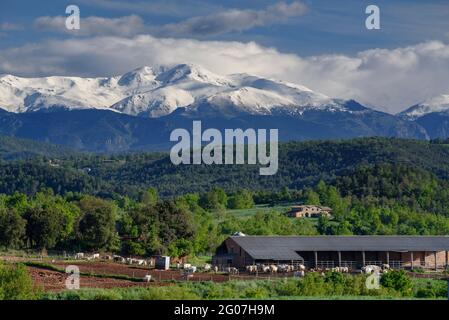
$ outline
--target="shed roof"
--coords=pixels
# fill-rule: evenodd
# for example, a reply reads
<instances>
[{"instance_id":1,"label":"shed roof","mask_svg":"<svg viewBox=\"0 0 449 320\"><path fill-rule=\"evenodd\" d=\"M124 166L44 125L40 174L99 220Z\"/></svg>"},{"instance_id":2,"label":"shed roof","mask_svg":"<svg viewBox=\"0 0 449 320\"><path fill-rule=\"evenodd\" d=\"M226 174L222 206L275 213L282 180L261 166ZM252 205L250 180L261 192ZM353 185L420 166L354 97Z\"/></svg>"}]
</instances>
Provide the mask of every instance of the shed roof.
<instances>
[{"instance_id":1,"label":"shed roof","mask_svg":"<svg viewBox=\"0 0 449 320\"><path fill-rule=\"evenodd\" d=\"M397 252L418 251L449 251L449 236L240 236L229 237L251 256L255 259L294 260L303 260L297 252L308 251L393 251Z\"/></svg>"}]
</instances>

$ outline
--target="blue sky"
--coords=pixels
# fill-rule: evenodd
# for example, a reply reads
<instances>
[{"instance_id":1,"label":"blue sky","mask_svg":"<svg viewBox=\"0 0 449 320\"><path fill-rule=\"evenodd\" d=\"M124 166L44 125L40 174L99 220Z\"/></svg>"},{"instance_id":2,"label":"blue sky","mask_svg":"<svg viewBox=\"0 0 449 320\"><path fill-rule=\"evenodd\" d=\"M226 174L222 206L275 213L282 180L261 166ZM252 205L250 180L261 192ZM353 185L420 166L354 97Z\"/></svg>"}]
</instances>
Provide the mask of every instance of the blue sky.
<instances>
[{"instance_id":1,"label":"blue sky","mask_svg":"<svg viewBox=\"0 0 449 320\"><path fill-rule=\"evenodd\" d=\"M245 73L293 82L335 98L354 99L374 108L394 113L436 96L449 93L449 0L422 1L418 0L245 0L211 1L197 0L69 0L26 1L22 0L0 0L0 74L10 74L26 77L34 77L58 75L92 77L118 75L145 65L171 65L181 63L194 63L218 74ZM81 12L81 29L75 32L65 29L65 10L68 4L78 5ZM373 4L380 8L381 30L369 30L365 29L366 7Z\"/></svg>"},{"instance_id":2,"label":"blue sky","mask_svg":"<svg viewBox=\"0 0 449 320\"><path fill-rule=\"evenodd\" d=\"M220 40L255 41L265 46L273 46L283 52L290 52L305 55L312 55L328 53L340 53L349 54L375 47L390 48L414 44L427 40L449 40L449 6L447 0L433 1L407 0L349 0L345 1L325 0L303 0L308 10L303 14L291 17L280 23L270 23L245 30L203 37L191 36L193 38ZM155 27L178 22L197 16L205 16L229 9L250 10L261 10L277 2L272 0L220 1L187 0L183 1L145 1L141 0L127 1L118 0L82 1L49 0L45 1L4 0L0 1L0 22L16 25L18 30L5 30L1 38L0 48L10 47L47 38L60 36L46 30L37 30L34 26L34 20L41 16L53 16L64 15L66 6L70 4L76 4L81 8L81 17L96 16L115 18L134 14L142 18L145 24ZM364 11L368 4L377 4L381 10L381 30L367 30L364 26L366 15Z\"/></svg>"}]
</instances>

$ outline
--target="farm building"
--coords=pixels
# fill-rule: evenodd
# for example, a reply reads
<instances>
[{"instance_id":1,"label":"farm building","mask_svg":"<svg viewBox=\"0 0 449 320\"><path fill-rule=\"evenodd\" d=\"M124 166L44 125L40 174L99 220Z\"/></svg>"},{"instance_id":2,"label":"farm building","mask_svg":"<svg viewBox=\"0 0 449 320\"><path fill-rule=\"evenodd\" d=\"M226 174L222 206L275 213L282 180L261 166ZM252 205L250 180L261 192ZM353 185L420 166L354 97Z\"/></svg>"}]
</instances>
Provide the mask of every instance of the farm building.
<instances>
[{"instance_id":1,"label":"farm building","mask_svg":"<svg viewBox=\"0 0 449 320\"><path fill-rule=\"evenodd\" d=\"M313 205L299 205L297 206L293 206L290 211L285 214L289 217L300 218L304 218L309 217L307 218L318 217L323 216L330 217L332 213L332 209L328 207L319 206Z\"/></svg>"},{"instance_id":2,"label":"farm building","mask_svg":"<svg viewBox=\"0 0 449 320\"><path fill-rule=\"evenodd\" d=\"M414 268L418 267L436 269L448 268L449 236L231 236L220 245L213 259L213 264L224 267L230 266L238 268L243 268L249 265L260 264L301 263L310 268L330 268L338 266L345 267L355 270L367 265L378 265L387 264L394 268Z\"/></svg>"}]
</instances>

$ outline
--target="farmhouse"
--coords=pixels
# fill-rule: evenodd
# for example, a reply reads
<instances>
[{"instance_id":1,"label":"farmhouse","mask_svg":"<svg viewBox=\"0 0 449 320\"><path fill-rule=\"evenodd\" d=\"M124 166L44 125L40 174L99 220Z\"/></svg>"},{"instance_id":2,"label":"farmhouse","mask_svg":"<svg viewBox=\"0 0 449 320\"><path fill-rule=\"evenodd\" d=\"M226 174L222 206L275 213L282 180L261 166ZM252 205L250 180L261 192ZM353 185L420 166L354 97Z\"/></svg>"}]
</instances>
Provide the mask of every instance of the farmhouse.
<instances>
[{"instance_id":1,"label":"farmhouse","mask_svg":"<svg viewBox=\"0 0 449 320\"><path fill-rule=\"evenodd\" d=\"M318 217L323 216L330 217L332 212L332 209L328 207L319 206L315 205L300 205L296 206L293 206L290 211L285 214L289 217L299 218L303 218L307 217L309 218L314 217Z\"/></svg>"},{"instance_id":2,"label":"farmhouse","mask_svg":"<svg viewBox=\"0 0 449 320\"><path fill-rule=\"evenodd\" d=\"M443 269L448 267L449 236L231 236L220 245L213 259L213 264L223 267L229 267L244 268L249 265L262 264L300 263L309 268L324 269L338 266L347 267L352 270L357 270L367 265L380 265L387 264L392 268L418 268Z\"/></svg>"}]
</instances>

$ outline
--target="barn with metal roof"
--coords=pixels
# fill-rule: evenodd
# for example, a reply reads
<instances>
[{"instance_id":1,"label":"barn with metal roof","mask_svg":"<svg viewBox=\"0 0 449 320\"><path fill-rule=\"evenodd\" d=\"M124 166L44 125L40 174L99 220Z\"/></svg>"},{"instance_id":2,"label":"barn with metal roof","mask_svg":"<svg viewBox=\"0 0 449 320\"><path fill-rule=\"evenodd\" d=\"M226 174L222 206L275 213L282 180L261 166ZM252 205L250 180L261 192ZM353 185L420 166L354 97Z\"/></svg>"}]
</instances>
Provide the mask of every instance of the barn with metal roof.
<instances>
[{"instance_id":1,"label":"barn with metal roof","mask_svg":"<svg viewBox=\"0 0 449 320\"><path fill-rule=\"evenodd\" d=\"M311 268L323 269L338 266L345 266L355 270L367 265L378 265L387 264L394 268L412 268L417 267L438 269L448 267L449 236L231 236L222 243L213 259L214 265L229 266L240 268L250 265L262 263L302 263Z\"/></svg>"}]
</instances>

